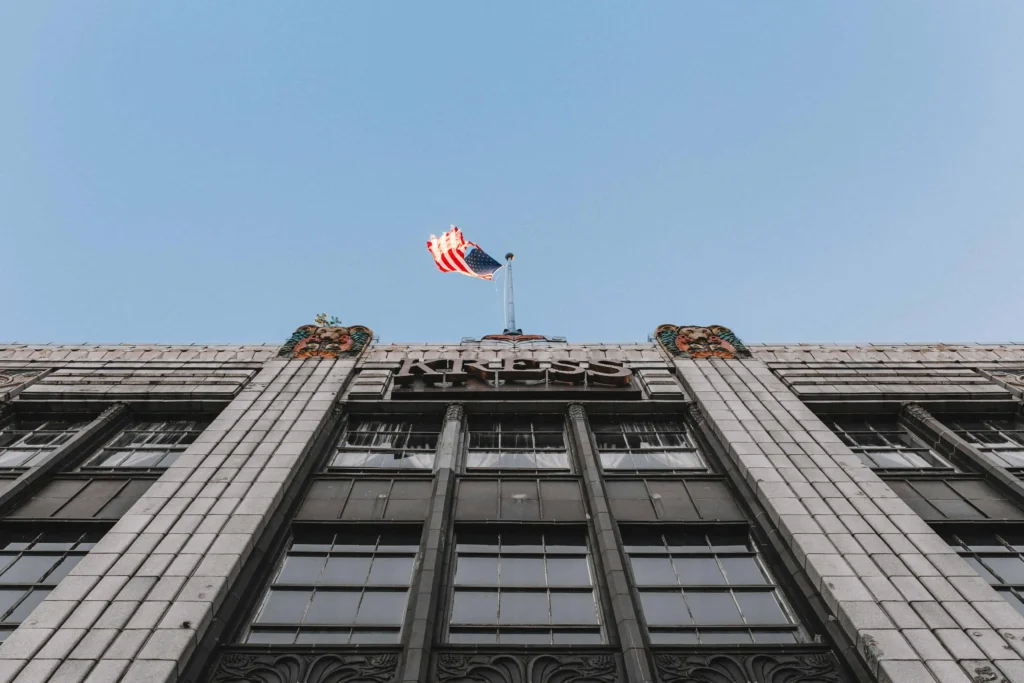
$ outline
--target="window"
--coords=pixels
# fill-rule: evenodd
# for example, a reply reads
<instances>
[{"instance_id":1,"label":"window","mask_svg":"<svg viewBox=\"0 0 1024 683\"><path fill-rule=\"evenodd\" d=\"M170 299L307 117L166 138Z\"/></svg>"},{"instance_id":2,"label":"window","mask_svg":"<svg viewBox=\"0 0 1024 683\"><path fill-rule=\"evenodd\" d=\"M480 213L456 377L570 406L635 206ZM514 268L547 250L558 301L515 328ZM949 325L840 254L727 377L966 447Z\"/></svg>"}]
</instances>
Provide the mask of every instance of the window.
<instances>
[{"instance_id":1,"label":"window","mask_svg":"<svg viewBox=\"0 0 1024 683\"><path fill-rule=\"evenodd\" d=\"M131 468L164 469L174 462L187 447L209 425L209 421L185 420L175 421L139 421L125 428L96 454L90 458L82 465L82 469L103 468Z\"/></svg>"},{"instance_id":2,"label":"window","mask_svg":"<svg viewBox=\"0 0 1024 683\"><path fill-rule=\"evenodd\" d=\"M358 644L367 643L398 644L421 535L418 530L385 530L347 529L339 532L301 531L296 533L261 602L244 642L262 644Z\"/></svg>"},{"instance_id":3,"label":"window","mask_svg":"<svg viewBox=\"0 0 1024 683\"><path fill-rule=\"evenodd\" d=\"M29 467L35 466L51 452L68 440L87 425L87 421L23 421L17 420L0 430L0 468Z\"/></svg>"},{"instance_id":4,"label":"window","mask_svg":"<svg viewBox=\"0 0 1024 683\"><path fill-rule=\"evenodd\" d=\"M929 469L938 468L953 469L951 464L916 439L895 418L882 418L876 419L830 420L826 422L840 438L865 464L874 469Z\"/></svg>"},{"instance_id":5,"label":"window","mask_svg":"<svg viewBox=\"0 0 1024 683\"><path fill-rule=\"evenodd\" d=\"M469 427L469 451L467 455L467 468L522 469L570 469L569 458L565 443L563 423L561 419L520 419L511 418L498 420L471 419Z\"/></svg>"},{"instance_id":6,"label":"window","mask_svg":"<svg viewBox=\"0 0 1024 683\"><path fill-rule=\"evenodd\" d=\"M945 539L972 568L992 585L998 593L1020 613L1024 615L1024 534L1016 533L953 533L944 535Z\"/></svg>"},{"instance_id":7,"label":"window","mask_svg":"<svg viewBox=\"0 0 1024 683\"><path fill-rule=\"evenodd\" d=\"M801 639L798 628L769 574L752 546L747 532L725 532L645 531L624 531L624 548L629 557L633 578L639 592L645 621L653 644L719 644L794 643Z\"/></svg>"},{"instance_id":8,"label":"window","mask_svg":"<svg viewBox=\"0 0 1024 683\"><path fill-rule=\"evenodd\" d=\"M0 532L0 640L5 639L43 600L95 544L102 537L102 532L50 532L28 531L24 532Z\"/></svg>"},{"instance_id":9,"label":"window","mask_svg":"<svg viewBox=\"0 0 1024 683\"><path fill-rule=\"evenodd\" d=\"M465 644L600 644L605 642L585 537L583 531L517 530L494 532L459 531L456 536L456 560L447 642Z\"/></svg>"},{"instance_id":10,"label":"window","mask_svg":"<svg viewBox=\"0 0 1024 683\"><path fill-rule=\"evenodd\" d=\"M631 421L618 420L614 421L594 422L593 429L599 450L602 467L607 470L705 470L706 466L697 449L691 436L681 422L670 420Z\"/></svg>"},{"instance_id":11,"label":"window","mask_svg":"<svg viewBox=\"0 0 1024 683\"><path fill-rule=\"evenodd\" d=\"M1024 468L1024 422L1012 419L976 419L952 420L947 423L950 428L962 438L993 457L1005 467Z\"/></svg>"},{"instance_id":12,"label":"window","mask_svg":"<svg viewBox=\"0 0 1024 683\"><path fill-rule=\"evenodd\" d=\"M351 418L337 445L329 467L342 468L371 468L432 469L440 430L440 420L389 420L359 419Z\"/></svg>"}]
</instances>

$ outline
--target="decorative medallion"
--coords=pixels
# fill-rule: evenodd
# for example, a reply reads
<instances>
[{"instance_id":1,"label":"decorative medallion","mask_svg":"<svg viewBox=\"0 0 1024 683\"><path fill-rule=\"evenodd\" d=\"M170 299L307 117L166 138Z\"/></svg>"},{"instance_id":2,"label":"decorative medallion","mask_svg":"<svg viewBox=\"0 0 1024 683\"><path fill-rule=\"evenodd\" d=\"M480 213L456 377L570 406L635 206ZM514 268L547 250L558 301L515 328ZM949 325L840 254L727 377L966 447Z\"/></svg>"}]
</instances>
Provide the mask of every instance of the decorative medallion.
<instances>
[{"instance_id":1,"label":"decorative medallion","mask_svg":"<svg viewBox=\"0 0 1024 683\"><path fill-rule=\"evenodd\" d=\"M448 654L439 654L436 661L434 683L617 683L623 679L619 674L619 668L613 656L600 654L585 655L555 654L528 655L524 654Z\"/></svg>"},{"instance_id":2,"label":"decorative medallion","mask_svg":"<svg viewBox=\"0 0 1024 683\"><path fill-rule=\"evenodd\" d=\"M670 355L682 358L700 359L705 358L719 358L724 359L751 358L752 354L748 349L729 328L717 325L711 325L706 327L692 326L661 325L656 329L655 336L661 345Z\"/></svg>"},{"instance_id":3,"label":"decorative medallion","mask_svg":"<svg viewBox=\"0 0 1024 683\"><path fill-rule=\"evenodd\" d=\"M1024 368L1017 368L1015 369L1007 369L981 370L982 374L987 376L1001 386L1018 396L1024 396Z\"/></svg>"},{"instance_id":4,"label":"decorative medallion","mask_svg":"<svg viewBox=\"0 0 1024 683\"><path fill-rule=\"evenodd\" d=\"M841 679L830 654L825 653L803 654L751 654L739 652L734 654L697 654L689 655L657 654L654 659L659 679L663 683L840 683Z\"/></svg>"},{"instance_id":5,"label":"decorative medallion","mask_svg":"<svg viewBox=\"0 0 1024 683\"><path fill-rule=\"evenodd\" d=\"M49 374L50 369L5 368L0 368L0 399L6 399L11 398L18 393L34 382Z\"/></svg>"},{"instance_id":6,"label":"decorative medallion","mask_svg":"<svg viewBox=\"0 0 1024 683\"><path fill-rule=\"evenodd\" d=\"M366 347L372 339L373 331L363 326L342 326L340 320L335 317L328 318L325 314L319 314L313 325L305 325L298 328L278 352L278 357L301 359L317 357L327 358L350 357L358 356Z\"/></svg>"},{"instance_id":7,"label":"decorative medallion","mask_svg":"<svg viewBox=\"0 0 1024 683\"><path fill-rule=\"evenodd\" d=\"M390 683L397 671L398 654L341 655L337 654L254 654L237 652L223 655L211 679L211 683L294 683L298 681L304 683Z\"/></svg>"}]
</instances>

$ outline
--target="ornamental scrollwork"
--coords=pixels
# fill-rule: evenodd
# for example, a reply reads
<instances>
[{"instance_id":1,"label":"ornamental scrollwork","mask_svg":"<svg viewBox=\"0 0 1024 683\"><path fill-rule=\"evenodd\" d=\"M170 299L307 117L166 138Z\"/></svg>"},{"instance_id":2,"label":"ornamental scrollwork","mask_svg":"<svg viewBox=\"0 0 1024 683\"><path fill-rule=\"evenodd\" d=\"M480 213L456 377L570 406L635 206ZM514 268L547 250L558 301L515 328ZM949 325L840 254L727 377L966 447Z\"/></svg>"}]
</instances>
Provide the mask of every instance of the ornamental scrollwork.
<instances>
[{"instance_id":1,"label":"ornamental scrollwork","mask_svg":"<svg viewBox=\"0 0 1024 683\"><path fill-rule=\"evenodd\" d=\"M0 396L9 392L20 391L30 384L49 373L49 369L0 368Z\"/></svg>"},{"instance_id":2,"label":"ornamental scrollwork","mask_svg":"<svg viewBox=\"0 0 1024 683\"><path fill-rule=\"evenodd\" d=\"M622 679L615 657L601 654L580 655L560 654L521 655L517 654L460 654L448 653L439 655L436 661L433 683L616 683Z\"/></svg>"},{"instance_id":3,"label":"ornamental scrollwork","mask_svg":"<svg viewBox=\"0 0 1024 683\"><path fill-rule=\"evenodd\" d=\"M300 326L278 351L278 357L301 359L318 357L325 358L353 357L358 355L366 348L373 337L373 331L363 326L342 326L336 317L327 318L324 313L317 316L316 324Z\"/></svg>"},{"instance_id":4,"label":"ornamental scrollwork","mask_svg":"<svg viewBox=\"0 0 1024 683\"><path fill-rule=\"evenodd\" d=\"M831 655L823 653L797 654L736 653L732 654L699 654L687 655L659 654L654 657L659 680L663 683L841 683L841 679Z\"/></svg>"},{"instance_id":5,"label":"ornamental scrollwork","mask_svg":"<svg viewBox=\"0 0 1024 683\"><path fill-rule=\"evenodd\" d=\"M696 359L716 358L725 359L743 359L752 357L751 352L730 329L720 325L700 326L688 326L660 325L655 332L655 337L664 350L671 355L679 358Z\"/></svg>"},{"instance_id":6,"label":"ornamental scrollwork","mask_svg":"<svg viewBox=\"0 0 1024 683\"><path fill-rule=\"evenodd\" d=\"M294 683L298 681L305 683L391 683L396 673L399 655L393 653L358 655L324 654L267 654L229 653L223 655L211 679L211 683Z\"/></svg>"}]
</instances>

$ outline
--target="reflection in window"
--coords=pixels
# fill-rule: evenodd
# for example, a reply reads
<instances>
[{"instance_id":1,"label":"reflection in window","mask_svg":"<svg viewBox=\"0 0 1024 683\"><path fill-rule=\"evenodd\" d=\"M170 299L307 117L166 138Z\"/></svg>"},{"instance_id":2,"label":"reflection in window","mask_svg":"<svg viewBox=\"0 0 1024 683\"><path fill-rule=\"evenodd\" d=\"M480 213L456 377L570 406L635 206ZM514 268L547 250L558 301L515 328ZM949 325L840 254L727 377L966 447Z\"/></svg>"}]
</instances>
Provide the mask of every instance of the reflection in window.
<instances>
[{"instance_id":1,"label":"reflection in window","mask_svg":"<svg viewBox=\"0 0 1024 683\"><path fill-rule=\"evenodd\" d=\"M59 446L63 444L89 423L84 421L15 421L0 430L0 468L33 467Z\"/></svg>"},{"instance_id":2,"label":"reflection in window","mask_svg":"<svg viewBox=\"0 0 1024 683\"><path fill-rule=\"evenodd\" d=\"M655 420L641 421L618 420L614 421L594 421L593 427L602 465L605 470L681 470L694 469L705 470L706 466L684 425L680 422L672 420Z\"/></svg>"},{"instance_id":3,"label":"reflection in window","mask_svg":"<svg viewBox=\"0 0 1024 683\"><path fill-rule=\"evenodd\" d=\"M1012 419L960 419L948 421L948 426L962 438L993 457L1004 467L1024 468L1024 421Z\"/></svg>"},{"instance_id":4,"label":"reflection in window","mask_svg":"<svg viewBox=\"0 0 1024 683\"><path fill-rule=\"evenodd\" d=\"M798 628L769 573L752 547L747 533L690 533L679 531L632 531L624 531L624 547L629 557L634 580L640 594L642 609L652 644L796 643L801 637Z\"/></svg>"},{"instance_id":5,"label":"reflection in window","mask_svg":"<svg viewBox=\"0 0 1024 683\"><path fill-rule=\"evenodd\" d=\"M208 425L210 421L190 420L160 421L147 420L136 422L124 429L97 453L82 465L82 469L91 468L130 468L167 469Z\"/></svg>"},{"instance_id":6,"label":"reflection in window","mask_svg":"<svg viewBox=\"0 0 1024 683\"><path fill-rule=\"evenodd\" d=\"M467 456L467 468L525 469L570 469L568 453L566 449L562 419L524 419L510 418L498 420L471 418L469 425L469 450Z\"/></svg>"},{"instance_id":7,"label":"reflection in window","mask_svg":"<svg viewBox=\"0 0 1024 683\"><path fill-rule=\"evenodd\" d=\"M391 420L387 421L350 419L339 441L329 466L340 468L432 469L441 423L440 418L428 420Z\"/></svg>"},{"instance_id":8,"label":"reflection in window","mask_svg":"<svg viewBox=\"0 0 1024 683\"><path fill-rule=\"evenodd\" d=\"M524 531L458 532L456 538L456 563L448 639L452 643L475 644L602 644L604 639L585 537L582 531Z\"/></svg>"},{"instance_id":9,"label":"reflection in window","mask_svg":"<svg viewBox=\"0 0 1024 683\"><path fill-rule=\"evenodd\" d=\"M949 463L910 434L904 426L895 418L880 418L876 419L856 419L826 420L827 424L840 438L865 464L874 469L923 469L942 468L953 469Z\"/></svg>"},{"instance_id":10,"label":"reflection in window","mask_svg":"<svg viewBox=\"0 0 1024 683\"><path fill-rule=\"evenodd\" d=\"M419 544L420 531L349 529L339 532L297 532L273 578L245 638L246 643L285 644L325 644L398 643Z\"/></svg>"},{"instance_id":11,"label":"reflection in window","mask_svg":"<svg viewBox=\"0 0 1024 683\"><path fill-rule=\"evenodd\" d=\"M944 538L977 573L991 584L1001 596L1024 616L1024 534L1016 533L977 533L955 533L945 534Z\"/></svg>"},{"instance_id":12,"label":"reflection in window","mask_svg":"<svg viewBox=\"0 0 1024 683\"><path fill-rule=\"evenodd\" d=\"M0 532L0 640L5 639L43 600L95 544L103 534L96 532L33 532Z\"/></svg>"}]
</instances>

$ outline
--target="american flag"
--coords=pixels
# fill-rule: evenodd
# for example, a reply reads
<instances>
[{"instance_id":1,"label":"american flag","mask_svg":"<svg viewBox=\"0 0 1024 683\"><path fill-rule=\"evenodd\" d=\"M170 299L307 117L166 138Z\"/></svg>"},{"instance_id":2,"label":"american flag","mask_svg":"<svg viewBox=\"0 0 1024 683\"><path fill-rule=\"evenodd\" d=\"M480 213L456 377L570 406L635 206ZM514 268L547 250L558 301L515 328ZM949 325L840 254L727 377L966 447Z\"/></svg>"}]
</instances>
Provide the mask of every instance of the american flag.
<instances>
[{"instance_id":1,"label":"american flag","mask_svg":"<svg viewBox=\"0 0 1024 683\"><path fill-rule=\"evenodd\" d=\"M502 265L480 249L476 244L465 240L460 229L453 225L449 231L445 233L439 238L432 235L427 245L439 269L443 272L459 272L466 275L487 280L493 280L493 273L500 269Z\"/></svg>"}]
</instances>

